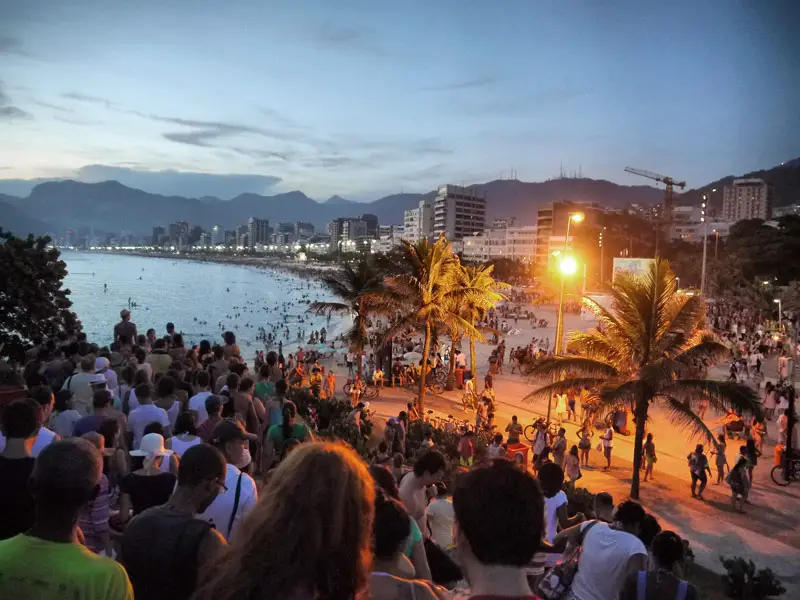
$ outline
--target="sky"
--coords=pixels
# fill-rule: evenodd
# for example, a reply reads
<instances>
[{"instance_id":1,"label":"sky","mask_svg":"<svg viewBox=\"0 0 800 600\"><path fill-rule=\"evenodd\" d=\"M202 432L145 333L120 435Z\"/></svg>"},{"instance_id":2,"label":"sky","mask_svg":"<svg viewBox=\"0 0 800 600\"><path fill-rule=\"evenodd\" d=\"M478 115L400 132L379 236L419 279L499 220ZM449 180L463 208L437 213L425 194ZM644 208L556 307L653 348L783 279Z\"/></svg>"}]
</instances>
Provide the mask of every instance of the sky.
<instances>
[{"instance_id":1,"label":"sky","mask_svg":"<svg viewBox=\"0 0 800 600\"><path fill-rule=\"evenodd\" d=\"M390 2L359 0L225 1L185 0L120 2L61 0L3 0L0 4L0 190L29 188L38 178L113 179L151 192L229 198L241 192L274 193L298 189L319 200L335 194L354 200L371 200L389 193L430 190L443 183L465 184L507 177L538 181L581 170L583 176L636 185L648 182L622 171L628 165L686 180L692 188L718 178L770 166L800 156L800 2L793 0L604 0L451 0Z\"/></svg>"}]
</instances>

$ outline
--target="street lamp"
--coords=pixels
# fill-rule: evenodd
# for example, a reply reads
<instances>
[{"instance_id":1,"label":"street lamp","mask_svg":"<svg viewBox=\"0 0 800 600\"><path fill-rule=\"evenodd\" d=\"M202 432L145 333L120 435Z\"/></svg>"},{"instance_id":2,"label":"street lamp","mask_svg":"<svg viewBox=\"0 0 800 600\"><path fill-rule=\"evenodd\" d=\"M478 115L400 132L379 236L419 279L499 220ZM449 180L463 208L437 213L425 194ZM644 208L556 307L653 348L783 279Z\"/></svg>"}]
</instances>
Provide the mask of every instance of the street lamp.
<instances>
[{"instance_id":1,"label":"street lamp","mask_svg":"<svg viewBox=\"0 0 800 600\"><path fill-rule=\"evenodd\" d=\"M701 221L703 224L703 253L702 258L701 279L700 294L703 295L705 291L706 268L707 256L707 231L708 225L706 217L706 202L707 198L705 194L703 196L703 202L701 206Z\"/></svg>"},{"instance_id":2,"label":"street lamp","mask_svg":"<svg viewBox=\"0 0 800 600\"><path fill-rule=\"evenodd\" d=\"M577 272L577 263L575 259L569 256L565 256L559 263L558 268L560 275L560 290L557 316L556 337L554 349L554 355L559 356L562 350L564 307L565 277L573 275ZM548 424L550 423L552 404L552 392L548 399L547 416L546 420ZM554 252L554 256L558 255Z\"/></svg>"},{"instance_id":3,"label":"street lamp","mask_svg":"<svg viewBox=\"0 0 800 600\"><path fill-rule=\"evenodd\" d=\"M773 302L778 304L778 329L782 331L782 300L778 298L776 298Z\"/></svg>"}]
</instances>

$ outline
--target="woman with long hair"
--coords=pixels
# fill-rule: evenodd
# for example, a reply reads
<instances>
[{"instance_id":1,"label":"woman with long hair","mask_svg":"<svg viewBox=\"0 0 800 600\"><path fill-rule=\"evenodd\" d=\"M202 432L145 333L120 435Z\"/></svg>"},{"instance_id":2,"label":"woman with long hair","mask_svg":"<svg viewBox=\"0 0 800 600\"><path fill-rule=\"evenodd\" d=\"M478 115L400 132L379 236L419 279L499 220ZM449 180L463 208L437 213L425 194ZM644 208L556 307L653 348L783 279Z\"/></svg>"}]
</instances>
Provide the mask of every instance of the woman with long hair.
<instances>
[{"instance_id":1,"label":"woman with long hair","mask_svg":"<svg viewBox=\"0 0 800 600\"><path fill-rule=\"evenodd\" d=\"M239 600L243 598L291 598L295 600L353 600L366 589L371 567L371 546L375 494L372 480L365 465L352 449L337 443L303 444L291 452L276 470L260 501L252 510L238 536L220 555L205 575L192 600Z\"/></svg>"},{"instance_id":2,"label":"woman with long hair","mask_svg":"<svg viewBox=\"0 0 800 600\"><path fill-rule=\"evenodd\" d=\"M289 400L283 404L282 413L282 424L271 425L267 431L265 446L265 458L264 469L270 468L274 462L279 461L283 458L285 447L290 439L298 442L313 441L313 434L305 423L297 421L297 409L295 404Z\"/></svg>"}]
</instances>

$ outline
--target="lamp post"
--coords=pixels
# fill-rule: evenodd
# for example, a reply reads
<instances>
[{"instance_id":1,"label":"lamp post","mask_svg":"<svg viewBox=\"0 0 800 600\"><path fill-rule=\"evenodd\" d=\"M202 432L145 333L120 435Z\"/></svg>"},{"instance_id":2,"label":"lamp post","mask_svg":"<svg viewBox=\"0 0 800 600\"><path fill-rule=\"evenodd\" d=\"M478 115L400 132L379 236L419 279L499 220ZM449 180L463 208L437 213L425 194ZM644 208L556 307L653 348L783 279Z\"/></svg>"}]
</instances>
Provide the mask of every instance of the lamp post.
<instances>
[{"instance_id":1,"label":"lamp post","mask_svg":"<svg viewBox=\"0 0 800 600\"><path fill-rule=\"evenodd\" d=\"M703 202L701 206L701 221L703 224L703 251L702 260L701 277L700 294L703 295L705 291L706 268L707 258L707 231L708 225L706 217L706 203L707 197L703 194Z\"/></svg>"},{"instance_id":2,"label":"lamp post","mask_svg":"<svg viewBox=\"0 0 800 600\"><path fill-rule=\"evenodd\" d=\"M773 302L778 304L778 329L782 331L782 301L780 298L776 298Z\"/></svg>"},{"instance_id":3,"label":"lamp post","mask_svg":"<svg viewBox=\"0 0 800 600\"><path fill-rule=\"evenodd\" d=\"M560 280L560 288L557 318L556 338L554 349L554 355L559 356L562 350L563 326L563 315L565 288L565 277L574 274L577 270L577 263L574 258L568 256L564 256L559 263ZM546 420L549 426L552 406L552 393L548 397L547 415Z\"/></svg>"}]
</instances>

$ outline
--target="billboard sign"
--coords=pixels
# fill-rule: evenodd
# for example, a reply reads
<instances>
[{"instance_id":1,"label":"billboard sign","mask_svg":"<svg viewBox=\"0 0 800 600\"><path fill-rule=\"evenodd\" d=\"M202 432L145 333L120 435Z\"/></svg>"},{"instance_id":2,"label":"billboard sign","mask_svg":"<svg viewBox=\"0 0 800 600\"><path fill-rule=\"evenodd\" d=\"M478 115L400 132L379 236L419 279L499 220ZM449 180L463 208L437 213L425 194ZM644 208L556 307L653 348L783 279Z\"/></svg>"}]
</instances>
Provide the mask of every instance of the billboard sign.
<instances>
[{"instance_id":1,"label":"billboard sign","mask_svg":"<svg viewBox=\"0 0 800 600\"><path fill-rule=\"evenodd\" d=\"M613 263L612 283L621 274L637 276L644 276L649 274L652 266L656 261L651 258L614 258Z\"/></svg>"}]
</instances>

